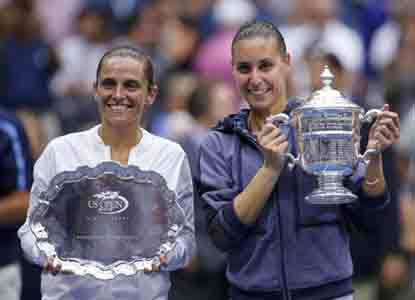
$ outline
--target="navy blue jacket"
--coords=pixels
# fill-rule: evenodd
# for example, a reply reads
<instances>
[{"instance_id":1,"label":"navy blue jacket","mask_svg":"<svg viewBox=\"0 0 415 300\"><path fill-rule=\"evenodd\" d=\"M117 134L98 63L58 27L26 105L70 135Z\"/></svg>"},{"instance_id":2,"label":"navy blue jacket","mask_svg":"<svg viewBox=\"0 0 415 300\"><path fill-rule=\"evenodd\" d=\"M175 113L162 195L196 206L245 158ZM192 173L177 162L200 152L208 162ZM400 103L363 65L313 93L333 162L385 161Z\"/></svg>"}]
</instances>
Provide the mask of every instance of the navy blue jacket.
<instances>
[{"instance_id":1,"label":"navy blue jacket","mask_svg":"<svg viewBox=\"0 0 415 300\"><path fill-rule=\"evenodd\" d=\"M349 247L348 224L353 224L365 231L371 231L371 218L382 210L388 201L388 193L376 199L370 199L360 190L364 172L364 165L360 164L353 175L345 180L344 184L359 196L359 202L351 204L321 206L308 204L304 199L316 185L315 177L307 175L298 167L290 168L286 165L270 197L255 224L245 225L239 220L234 211L232 201L248 184L263 164L263 156L255 139L248 131L247 122L249 110L244 110L237 114L227 118L211 131L201 146L199 171L197 185L207 211L210 236L217 247L228 253L227 277L232 287L232 296L234 300L251 299L305 299L310 300L329 299L352 293L351 280L353 269ZM296 156L294 129L288 133L290 144L290 152ZM290 101L286 113L299 104Z\"/></svg>"}]
</instances>

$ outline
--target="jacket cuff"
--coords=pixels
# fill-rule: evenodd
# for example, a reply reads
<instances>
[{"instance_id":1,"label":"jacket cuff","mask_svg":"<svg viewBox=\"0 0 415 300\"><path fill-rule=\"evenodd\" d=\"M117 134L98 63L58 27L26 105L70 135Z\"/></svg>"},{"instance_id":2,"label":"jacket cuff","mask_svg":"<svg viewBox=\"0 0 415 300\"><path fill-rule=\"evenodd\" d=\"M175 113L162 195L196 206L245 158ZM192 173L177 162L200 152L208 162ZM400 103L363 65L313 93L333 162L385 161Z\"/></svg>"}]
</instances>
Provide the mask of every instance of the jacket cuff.
<instances>
[{"instance_id":1,"label":"jacket cuff","mask_svg":"<svg viewBox=\"0 0 415 300\"><path fill-rule=\"evenodd\" d=\"M364 192L362 187L363 179L359 181L359 193L360 205L364 207L365 208L372 210L382 210L389 203L390 199L390 195L387 186L385 187L385 191L383 194L376 196L370 196L368 195Z\"/></svg>"},{"instance_id":2,"label":"jacket cuff","mask_svg":"<svg viewBox=\"0 0 415 300\"><path fill-rule=\"evenodd\" d=\"M255 227L255 224L246 224L242 223L236 214L232 202L223 207L221 211L220 218L226 232L231 235L234 239L239 240L243 238L248 234L251 229Z\"/></svg>"}]
</instances>

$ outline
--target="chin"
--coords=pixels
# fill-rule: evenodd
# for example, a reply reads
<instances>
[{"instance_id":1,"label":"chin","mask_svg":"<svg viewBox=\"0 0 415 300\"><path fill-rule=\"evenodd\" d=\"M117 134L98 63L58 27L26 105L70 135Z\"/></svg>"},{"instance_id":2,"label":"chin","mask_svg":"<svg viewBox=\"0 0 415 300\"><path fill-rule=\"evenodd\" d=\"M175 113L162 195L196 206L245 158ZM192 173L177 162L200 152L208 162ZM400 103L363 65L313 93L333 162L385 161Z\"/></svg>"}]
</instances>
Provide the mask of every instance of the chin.
<instances>
[{"instance_id":1,"label":"chin","mask_svg":"<svg viewBox=\"0 0 415 300\"><path fill-rule=\"evenodd\" d=\"M133 124L137 124L138 121L136 120L132 121L134 120L116 119L109 119L111 120L107 120L106 122L108 126L116 128L123 128L131 126Z\"/></svg>"},{"instance_id":2,"label":"chin","mask_svg":"<svg viewBox=\"0 0 415 300\"><path fill-rule=\"evenodd\" d=\"M252 109L256 110L257 111L270 111L271 109L275 104L276 103L274 103L268 99L263 99L261 100L251 101L252 105L250 105Z\"/></svg>"}]
</instances>

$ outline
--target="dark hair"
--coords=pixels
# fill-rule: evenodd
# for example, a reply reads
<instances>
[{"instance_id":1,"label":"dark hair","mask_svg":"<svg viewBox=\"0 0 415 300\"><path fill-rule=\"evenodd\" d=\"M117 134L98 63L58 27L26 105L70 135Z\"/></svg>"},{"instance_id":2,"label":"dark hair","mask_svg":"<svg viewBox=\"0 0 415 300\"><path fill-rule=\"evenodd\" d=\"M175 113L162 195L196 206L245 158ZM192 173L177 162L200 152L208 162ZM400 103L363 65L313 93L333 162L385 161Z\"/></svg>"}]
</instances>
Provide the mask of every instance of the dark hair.
<instances>
[{"instance_id":1,"label":"dark hair","mask_svg":"<svg viewBox=\"0 0 415 300\"><path fill-rule=\"evenodd\" d=\"M271 37L275 39L278 42L280 54L283 56L287 56L287 51L286 44L284 38L282 34L279 30L272 22L261 20L255 20L250 22L246 23L240 27L238 31L235 35L232 41L232 55L234 50L236 43L242 40L258 37L268 38Z\"/></svg>"},{"instance_id":2,"label":"dark hair","mask_svg":"<svg viewBox=\"0 0 415 300\"><path fill-rule=\"evenodd\" d=\"M101 58L98 64L96 75L96 80L98 84L99 76L103 65L106 60L112 57L130 57L140 62L144 62L144 74L148 82L148 87L150 88L155 84L154 67L151 59L142 49L130 46L118 46L107 51Z\"/></svg>"},{"instance_id":3,"label":"dark hair","mask_svg":"<svg viewBox=\"0 0 415 300\"><path fill-rule=\"evenodd\" d=\"M188 110L191 116L196 119L200 118L208 112L210 104L210 95L213 84L206 82L201 82L193 91L189 97Z\"/></svg>"}]
</instances>

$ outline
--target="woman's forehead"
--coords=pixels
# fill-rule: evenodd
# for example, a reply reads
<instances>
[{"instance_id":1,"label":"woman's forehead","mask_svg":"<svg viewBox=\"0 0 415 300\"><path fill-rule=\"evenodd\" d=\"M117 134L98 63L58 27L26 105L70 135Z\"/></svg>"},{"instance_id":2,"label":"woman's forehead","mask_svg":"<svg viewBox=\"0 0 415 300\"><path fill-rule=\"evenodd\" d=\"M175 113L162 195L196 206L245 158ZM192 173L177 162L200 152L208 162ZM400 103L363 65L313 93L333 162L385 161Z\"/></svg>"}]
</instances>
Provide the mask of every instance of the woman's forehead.
<instances>
[{"instance_id":1,"label":"woman's forehead","mask_svg":"<svg viewBox=\"0 0 415 300\"><path fill-rule=\"evenodd\" d=\"M240 40L234 45L233 54L233 59L236 60L245 59L250 58L248 59L257 58L271 56L280 56L280 51L278 45L278 43L275 38L269 37L254 37Z\"/></svg>"},{"instance_id":2,"label":"woman's forehead","mask_svg":"<svg viewBox=\"0 0 415 300\"><path fill-rule=\"evenodd\" d=\"M110 74L117 73L115 74L123 73L127 73L134 74L137 76L144 76L144 62L132 57L113 56L106 59L102 66L101 75L106 74Z\"/></svg>"},{"instance_id":3,"label":"woman's forehead","mask_svg":"<svg viewBox=\"0 0 415 300\"><path fill-rule=\"evenodd\" d=\"M129 56L111 56L107 58L106 58L103 63L103 69L109 69L114 68L119 66L123 66L124 67L130 65L136 68L142 69L144 65L144 61L142 61L136 58Z\"/></svg>"}]
</instances>

